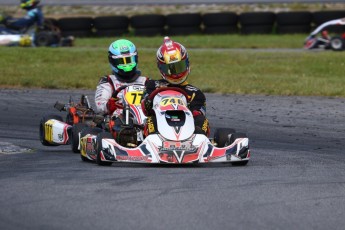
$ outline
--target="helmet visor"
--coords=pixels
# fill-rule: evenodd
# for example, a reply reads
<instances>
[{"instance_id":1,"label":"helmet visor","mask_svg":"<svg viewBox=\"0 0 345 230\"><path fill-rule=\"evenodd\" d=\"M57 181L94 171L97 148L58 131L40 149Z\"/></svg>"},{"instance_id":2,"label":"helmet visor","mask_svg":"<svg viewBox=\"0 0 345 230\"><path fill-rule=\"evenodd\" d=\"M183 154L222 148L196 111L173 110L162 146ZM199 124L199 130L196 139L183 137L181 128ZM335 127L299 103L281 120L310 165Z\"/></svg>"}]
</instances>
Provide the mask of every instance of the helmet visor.
<instances>
[{"instance_id":1,"label":"helmet visor","mask_svg":"<svg viewBox=\"0 0 345 230\"><path fill-rule=\"evenodd\" d=\"M168 64L159 64L159 69L160 67L161 72L167 75L174 75L182 73L186 71L188 67L187 60L177 62Z\"/></svg>"},{"instance_id":2,"label":"helmet visor","mask_svg":"<svg viewBox=\"0 0 345 230\"><path fill-rule=\"evenodd\" d=\"M112 55L110 57L110 61L112 65L119 69L121 69L125 71L126 72L130 71L136 66L137 62L136 57L137 57L137 53L133 53L135 54L127 55L116 55L118 56Z\"/></svg>"},{"instance_id":3,"label":"helmet visor","mask_svg":"<svg viewBox=\"0 0 345 230\"><path fill-rule=\"evenodd\" d=\"M135 56L136 55L133 55L129 56L111 56L112 64L115 66L131 64L136 63Z\"/></svg>"}]
</instances>

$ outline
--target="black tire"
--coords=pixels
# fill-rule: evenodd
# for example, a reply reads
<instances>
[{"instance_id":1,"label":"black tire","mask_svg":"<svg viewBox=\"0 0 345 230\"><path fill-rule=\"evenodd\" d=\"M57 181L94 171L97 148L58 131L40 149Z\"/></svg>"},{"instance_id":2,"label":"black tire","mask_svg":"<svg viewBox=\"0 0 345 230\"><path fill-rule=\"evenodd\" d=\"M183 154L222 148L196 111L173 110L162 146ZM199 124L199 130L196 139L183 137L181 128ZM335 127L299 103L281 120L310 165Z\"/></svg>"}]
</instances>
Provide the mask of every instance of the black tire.
<instances>
[{"instance_id":1,"label":"black tire","mask_svg":"<svg viewBox=\"0 0 345 230\"><path fill-rule=\"evenodd\" d=\"M168 28L167 33L169 35L186 35L197 34L201 34L201 32L202 32L200 27L170 27L172 28Z\"/></svg>"},{"instance_id":2,"label":"black tire","mask_svg":"<svg viewBox=\"0 0 345 230\"><path fill-rule=\"evenodd\" d=\"M102 132L97 135L97 150L96 148L97 152L96 163L101 166L108 166L112 165L112 162L107 162L101 161L100 153L102 150L102 139L105 138L113 138L111 134L107 132Z\"/></svg>"},{"instance_id":3,"label":"black tire","mask_svg":"<svg viewBox=\"0 0 345 230\"><path fill-rule=\"evenodd\" d=\"M309 25L310 27L312 20L312 13L307 11L302 11L298 12L280 12L276 14L276 19L277 25Z\"/></svg>"},{"instance_id":4,"label":"black tire","mask_svg":"<svg viewBox=\"0 0 345 230\"><path fill-rule=\"evenodd\" d=\"M66 31L62 30L61 33L63 37L73 36L76 37L90 37L90 36L94 35L92 31L90 30L76 30Z\"/></svg>"},{"instance_id":5,"label":"black tire","mask_svg":"<svg viewBox=\"0 0 345 230\"><path fill-rule=\"evenodd\" d=\"M237 138L247 138L247 135L244 133L233 133L235 134L231 135L230 139L230 143L228 144L232 144ZM243 166L247 165L248 161L249 160L243 160L241 161L236 162L232 162L230 163L234 166ZM248 149L243 153L241 154L243 154L242 158L245 158L246 157L248 153Z\"/></svg>"},{"instance_id":6,"label":"black tire","mask_svg":"<svg viewBox=\"0 0 345 230\"><path fill-rule=\"evenodd\" d=\"M229 34L238 33L238 27L236 26L210 26L212 27L206 26L208 27L205 27L203 32L206 34Z\"/></svg>"},{"instance_id":7,"label":"black tire","mask_svg":"<svg viewBox=\"0 0 345 230\"><path fill-rule=\"evenodd\" d=\"M123 30L127 30L129 26L129 18L125 16L98 16L100 17L95 17L93 21L94 25L94 28L97 30L111 30L115 29L116 30L120 29Z\"/></svg>"},{"instance_id":8,"label":"black tire","mask_svg":"<svg viewBox=\"0 0 345 230\"><path fill-rule=\"evenodd\" d=\"M272 34L273 32L273 26L271 25L254 25L250 26L246 25L241 27L241 33L244 34Z\"/></svg>"},{"instance_id":9,"label":"black tire","mask_svg":"<svg viewBox=\"0 0 345 230\"><path fill-rule=\"evenodd\" d=\"M97 29L94 34L95 36L100 37L108 37L121 36L129 32L127 28L123 29Z\"/></svg>"},{"instance_id":10,"label":"black tire","mask_svg":"<svg viewBox=\"0 0 345 230\"><path fill-rule=\"evenodd\" d=\"M201 16L200 14L196 13L185 13L183 14L171 14L166 16L166 25L169 27L198 27L200 26L202 21Z\"/></svg>"},{"instance_id":11,"label":"black tire","mask_svg":"<svg viewBox=\"0 0 345 230\"><path fill-rule=\"evenodd\" d=\"M93 26L93 18L91 17L78 17L74 18L62 18L58 20L58 24L59 28L63 31L74 31L91 30L91 29Z\"/></svg>"},{"instance_id":12,"label":"black tire","mask_svg":"<svg viewBox=\"0 0 345 230\"><path fill-rule=\"evenodd\" d=\"M74 124L72 127L70 135L71 139L70 141L71 147L72 152L76 153L80 153L80 150L78 149L79 143L79 134L84 128L89 127L85 124L81 123L76 123L78 124Z\"/></svg>"},{"instance_id":13,"label":"black tire","mask_svg":"<svg viewBox=\"0 0 345 230\"><path fill-rule=\"evenodd\" d=\"M134 34L137 36L153 36L160 35L164 34L164 28L160 27L155 27L151 28L135 28L134 30Z\"/></svg>"},{"instance_id":14,"label":"black tire","mask_svg":"<svg viewBox=\"0 0 345 230\"><path fill-rule=\"evenodd\" d=\"M247 138L247 134L239 132L237 133L233 133L230 138L230 143L228 143L229 145L233 143L236 139L241 138Z\"/></svg>"},{"instance_id":15,"label":"black tire","mask_svg":"<svg viewBox=\"0 0 345 230\"><path fill-rule=\"evenodd\" d=\"M275 21L275 14L272 12L247 12L239 15L239 20L241 25L273 25Z\"/></svg>"},{"instance_id":16,"label":"black tire","mask_svg":"<svg viewBox=\"0 0 345 230\"><path fill-rule=\"evenodd\" d=\"M345 42L343 38L339 36L334 36L336 37L332 37L330 41L330 48L335 51L340 51L344 50L345 47L344 42Z\"/></svg>"},{"instance_id":17,"label":"black tire","mask_svg":"<svg viewBox=\"0 0 345 230\"><path fill-rule=\"evenodd\" d=\"M208 13L203 15L202 18L203 23L206 27L221 26L229 26L233 25L237 26L238 20L238 16L236 13L232 12L226 12L222 13Z\"/></svg>"},{"instance_id":18,"label":"black tire","mask_svg":"<svg viewBox=\"0 0 345 230\"><path fill-rule=\"evenodd\" d=\"M311 26L309 25L278 25L277 28L277 33L280 34L299 34L303 33L306 34L310 33L311 29Z\"/></svg>"},{"instance_id":19,"label":"black tire","mask_svg":"<svg viewBox=\"0 0 345 230\"><path fill-rule=\"evenodd\" d=\"M56 33L57 32L42 31L37 33L36 32L34 39L34 44L39 47L44 46L50 46L56 44L58 44L60 39L60 34Z\"/></svg>"},{"instance_id":20,"label":"black tire","mask_svg":"<svg viewBox=\"0 0 345 230\"><path fill-rule=\"evenodd\" d=\"M148 14L146 15L142 15L132 16L130 20L130 26L136 29L139 28L151 28L158 27L162 28L166 25L165 24L166 19L164 15L154 14Z\"/></svg>"},{"instance_id":21,"label":"black tire","mask_svg":"<svg viewBox=\"0 0 345 230\"><path fill-rule=\"evenodd\" d=\"M229 142L228 135L236 133L236 131L235 129L225 128L217 128L215 131L214 136L214 140L217 144L217 147L222 148L220 147L225 147L228 143Z\"/></svg>"},{"instance_id":22,"label":"black tire","mask_svg":"<svg viewBox=\"0 0 345 230\"><path fill-rule=\"evenodd\" d=\"M40 121L39 128L39 138L42 145L47 146L58 146L58 145L50 143L49 142L45 140L45 127L44 127L46 122L51 119L55 119L61 121L63 121L63 118L61 116L52 114L48 114L48 115L43 116Z\"/></svg>"},{"instance_id":23,"label":"black tire","mask_svg":"<svg viewBox=\"0 0 345 230\"><path fill-rule=\"evenodd\" d=\"M97 135L105 130L103 130L103 129L95 127L86 127L81 130L80 135L82 137L88 134ZM82 161L89 162L90 160L82 155L83 154L80 154L81 158Z\"/></svg>"}]
</instances>

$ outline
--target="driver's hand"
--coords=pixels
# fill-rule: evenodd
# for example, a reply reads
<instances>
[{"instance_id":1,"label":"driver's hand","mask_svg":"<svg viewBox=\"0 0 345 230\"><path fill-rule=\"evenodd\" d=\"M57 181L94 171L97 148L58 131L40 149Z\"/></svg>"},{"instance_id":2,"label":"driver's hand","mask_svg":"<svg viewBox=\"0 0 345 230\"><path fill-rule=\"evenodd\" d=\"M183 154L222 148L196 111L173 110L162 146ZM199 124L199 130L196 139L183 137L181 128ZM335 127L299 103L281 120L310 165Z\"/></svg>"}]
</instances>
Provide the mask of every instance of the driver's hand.
<instances>
[{"instance_id":1,"label":"driver's hand","mask_svg":"<svg viewBox=\"0 0 345 230\"><path fill-rule=\"evenodd\" d=\"M109 114L113 114L113 113L118 107L116 102L120 99L116 98L110 98L108 102L107 101L107 106L108 112Z\"/></svg>"},{"instance_id":2,"label":"driver's hand","mask_svg":"<svg viewBox=\"0 0 345 230\"><path fill-rule=\"evenodd\" d=\"M168 87L168 83L162 82L158 82L160 83L156 84L156 88L161 88Z\"/></svg>"}]
</instances>

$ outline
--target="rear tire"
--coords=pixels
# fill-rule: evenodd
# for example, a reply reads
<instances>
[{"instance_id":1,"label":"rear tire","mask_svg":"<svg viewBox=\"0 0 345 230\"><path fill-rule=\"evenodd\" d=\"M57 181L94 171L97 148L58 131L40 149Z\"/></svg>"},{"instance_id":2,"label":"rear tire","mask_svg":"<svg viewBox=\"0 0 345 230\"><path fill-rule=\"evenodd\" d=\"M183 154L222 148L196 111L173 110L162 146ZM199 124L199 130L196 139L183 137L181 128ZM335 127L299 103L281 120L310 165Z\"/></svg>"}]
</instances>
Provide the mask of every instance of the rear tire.
<instances>
[{"instance_id":1,"label":"rear tire","mask_svg":"<svg viewBox=\"0 0 345 230\"><path fill-rule=\"evenodd\" d=\"M45 31L41 31L43 32L39 32L35 35L34 44L39 47L45 47L49 46L56 45L59 43L60 37L59 39L59 34L55 32Z\"/></svg>"},{"instance_id":2,"label":"rear tire","mask_svg":"<svg viewBox=\"0 0 345 230\"><path fill-rule=\"evenodd\" d=\"M96 147L97 152L96 163L101 166L108 166L112 165L112 162L106 162L101 160L101 158L100 154L102 150L102 139L105 138L113 138L113 137L110 133L106 132L102 132L97 135L97 149Z\"/></svg>"},{"instance_id":3,"label":"rear tire","mask_svg":"<svg viewBox=\"0 0 345 230\"><path fill-rule=\"evenodd\" d=\"M236 133L236 131L235 129L225 128L217 128L214 135L214 140L217 144L217 147L225 147L228 142L228 135Z\"/></svg>"},{"instance_id":4,"label":"rear tire","mask_svg":"<svg viewBox=\"0 0 345 230\"><path fill-rule=\"evenodd\" d=\"M42 145L47 146L58 146L58 145L50 143L45 140L45 127L44 127L46 122L51 119L60 120L58 121L63 121L62 117L58 115L50 114L48 115L43 116L41 120L40 119L39 132L39 138Z\"/></svg>"},{"instance_id":5,"label":"rear tire","mask_svg":"<svg viewBox=\"0 0 345 230\"><path fill-rule=\"evenodd\" d=\"M337 36L333 37L332 37L330 41L330 46L332 50L337 51L342 51L344 48L344 39L341 38L343 37Z\"/></svg>"}]
</instances>

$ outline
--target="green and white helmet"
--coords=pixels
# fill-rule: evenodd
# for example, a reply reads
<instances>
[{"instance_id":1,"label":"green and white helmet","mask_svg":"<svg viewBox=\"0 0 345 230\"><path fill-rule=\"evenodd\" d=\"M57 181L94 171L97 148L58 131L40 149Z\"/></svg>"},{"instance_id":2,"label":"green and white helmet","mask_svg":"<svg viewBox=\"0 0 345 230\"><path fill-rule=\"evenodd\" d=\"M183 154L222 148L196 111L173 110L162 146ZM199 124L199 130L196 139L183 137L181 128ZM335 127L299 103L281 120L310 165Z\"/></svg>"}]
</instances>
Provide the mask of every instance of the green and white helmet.
<instances>
[{"instance_id":1,"label":"green and white helmet","mask_svg":"<svg viewBox=\"0 0 345 230\"><path fill-rule=\"evenodd\" d=\"M109 46L108 55L109 62L112 70L115 75L120 81L131 82L138 78L137 70L138 60L138 55L136 47L131 41L125 39L121 39L115 41Z\"/></svg>"}]
</instances>

